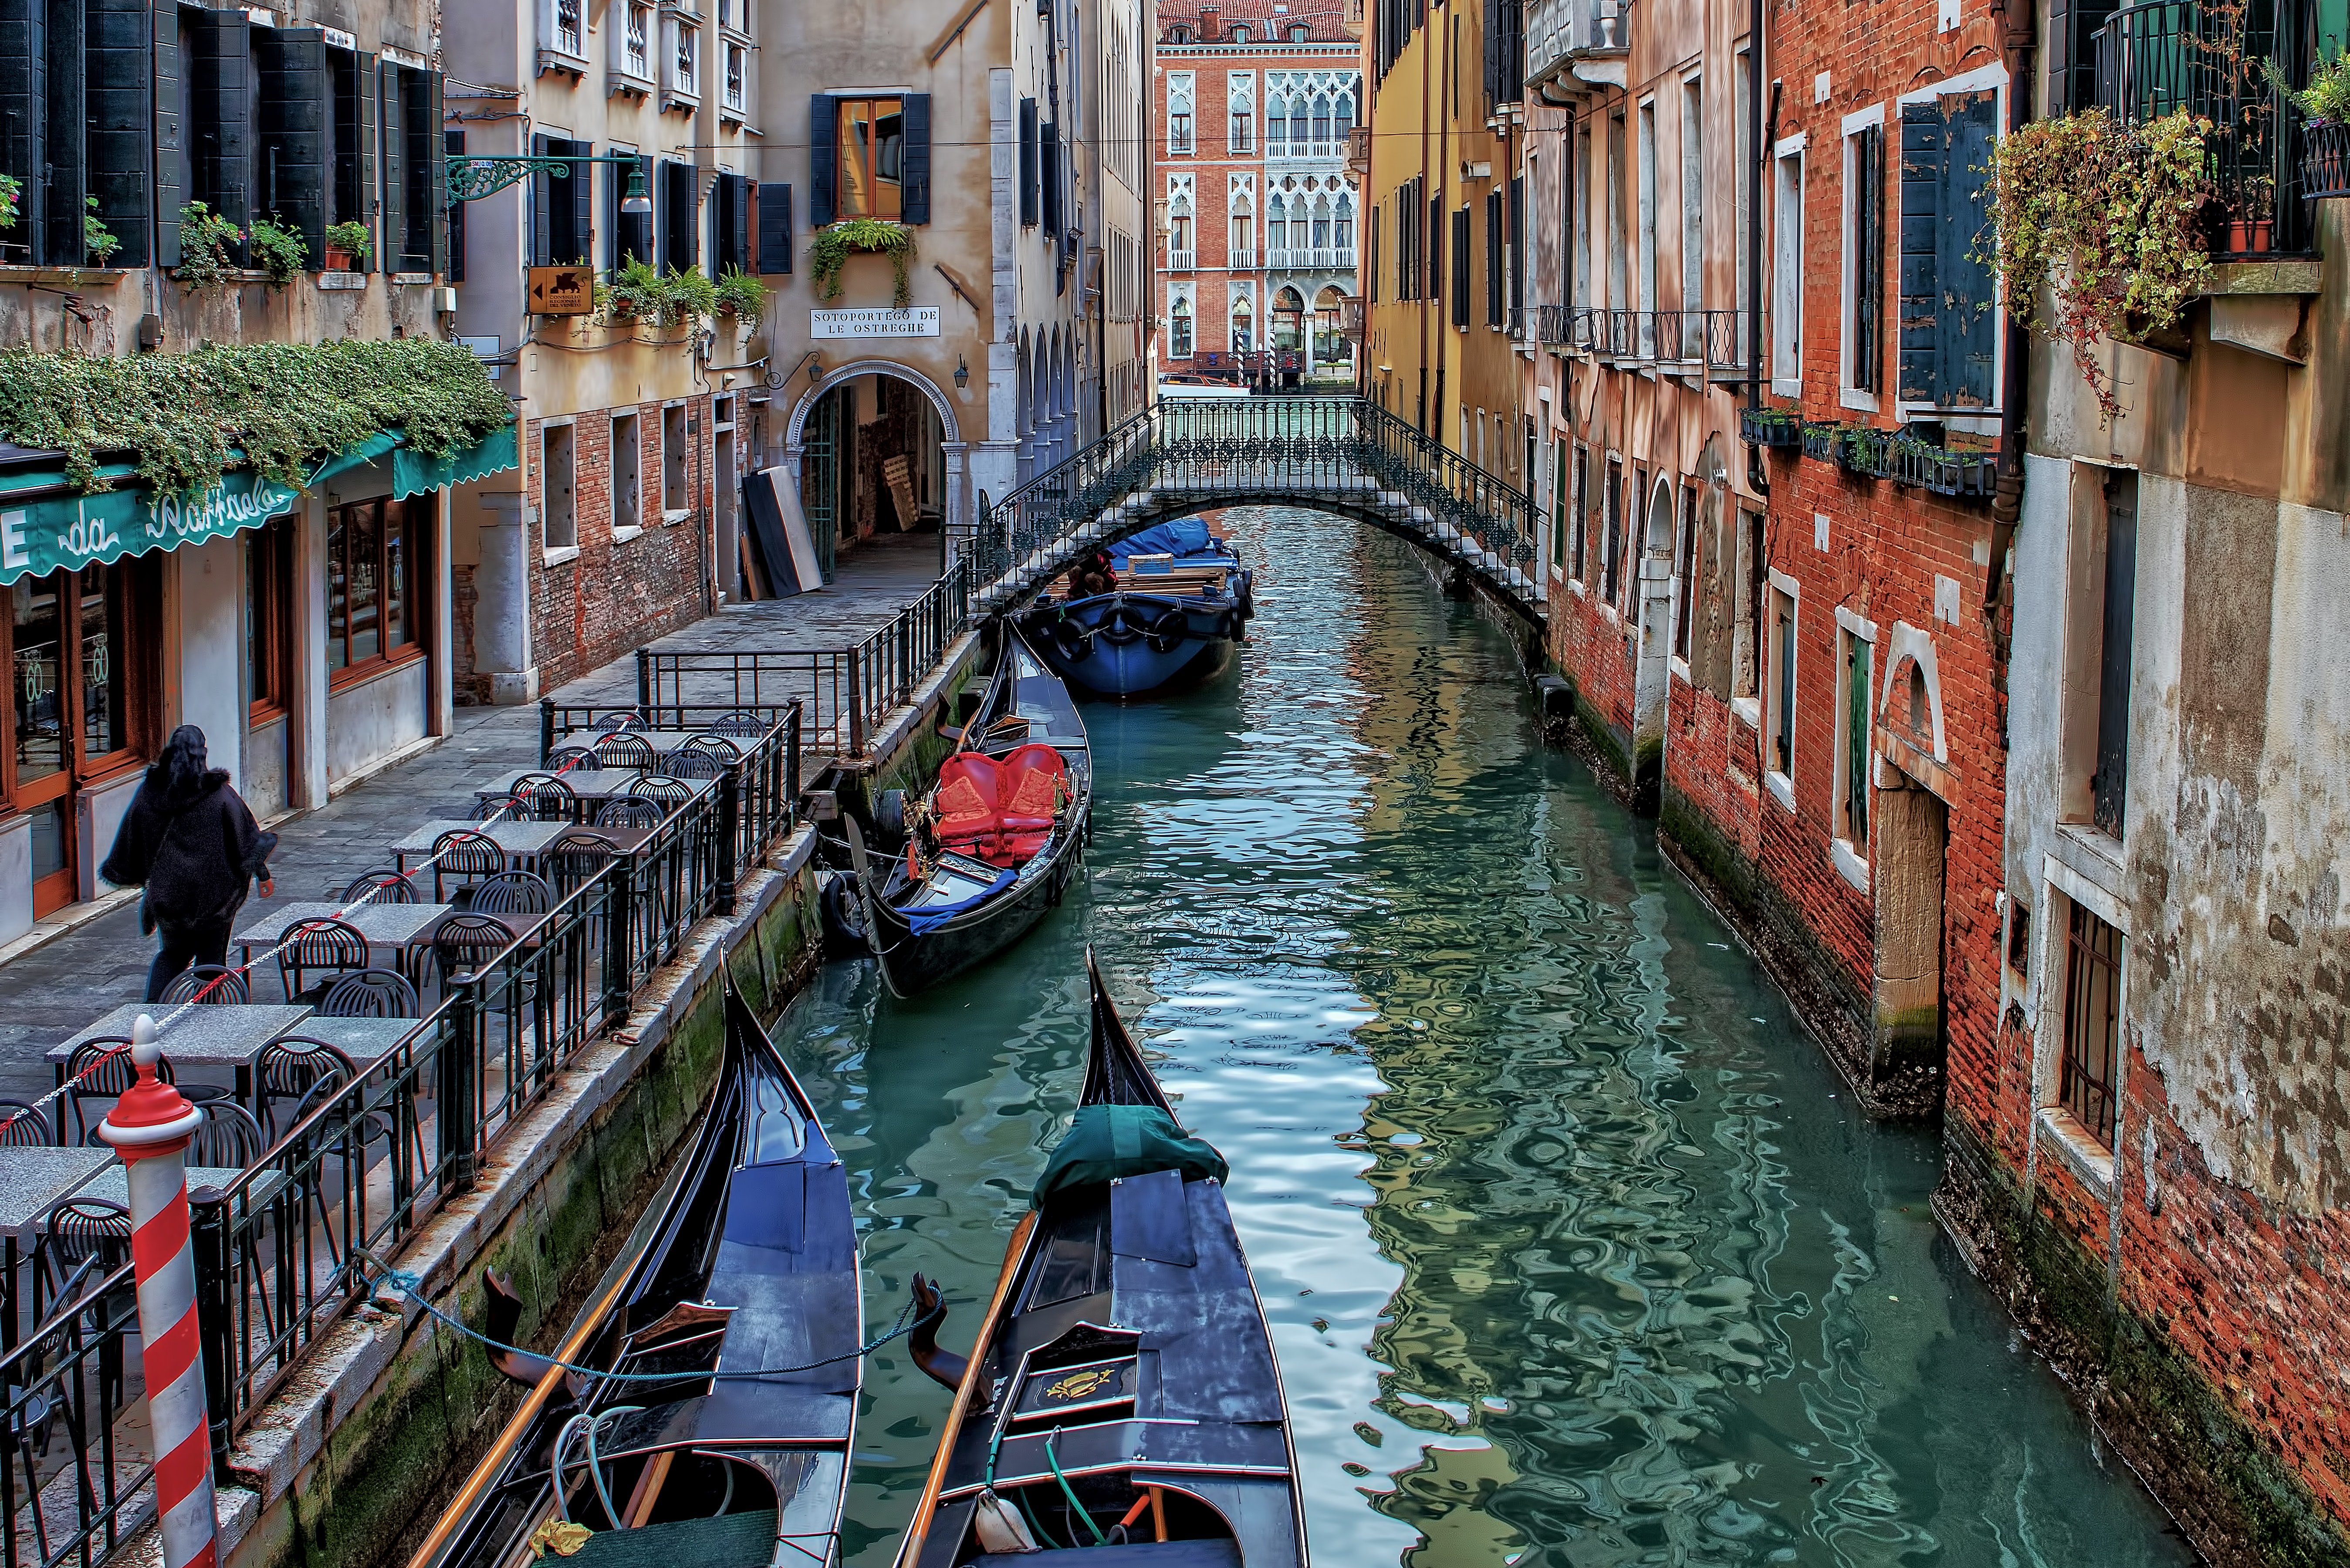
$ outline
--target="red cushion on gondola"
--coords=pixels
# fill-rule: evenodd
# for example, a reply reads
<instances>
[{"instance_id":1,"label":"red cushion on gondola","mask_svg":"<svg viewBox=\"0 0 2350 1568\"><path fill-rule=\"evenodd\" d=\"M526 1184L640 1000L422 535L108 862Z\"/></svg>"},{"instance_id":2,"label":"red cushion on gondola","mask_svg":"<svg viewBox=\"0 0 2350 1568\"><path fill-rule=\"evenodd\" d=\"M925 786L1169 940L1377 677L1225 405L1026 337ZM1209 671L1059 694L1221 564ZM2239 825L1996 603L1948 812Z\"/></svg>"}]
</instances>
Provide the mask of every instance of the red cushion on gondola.
<instances>
[{"instance_id":1,"label":"red cushion on gondola","mask_svg":"<svg viewBox=\"0 0 2350 1568\"><path fill-rule=\"evenodd\" d=\"M1058 802L1066 788L1067 766L1060 753L1053 746L1042 742L1024 745L1012 752L1003 761L1002 795L1004 826L1014 829L1041 830L1050 828Z\"/></svg>"},{"instance_id":2,"label":"red cushion on gondola","mask_svg":"<svg viewBox=\"0 0 2350 1568\"><path fill-rule=\"evenodd\" d=\"M968 848L975 839L992 843L1000 831L998 805L1003 775L998 763L982 753L965 752L951 754L941 767L939 785L931 801L937 836L947 847Z\"/></svg>"}]
</instances>

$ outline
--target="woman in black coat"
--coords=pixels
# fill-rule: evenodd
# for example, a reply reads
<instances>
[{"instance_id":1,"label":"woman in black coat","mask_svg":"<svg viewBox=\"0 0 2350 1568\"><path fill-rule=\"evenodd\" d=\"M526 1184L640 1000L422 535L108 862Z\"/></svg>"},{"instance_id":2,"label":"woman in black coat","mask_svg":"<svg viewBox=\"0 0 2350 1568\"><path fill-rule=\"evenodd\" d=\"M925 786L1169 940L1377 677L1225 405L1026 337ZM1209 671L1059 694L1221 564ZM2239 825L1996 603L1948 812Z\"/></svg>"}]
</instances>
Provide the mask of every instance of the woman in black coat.
<instances>
[{"instance_id":1,"label":"woman in black coat","mask_svg":"<svg viewBox=\"0 0 2350 1568\"><path fill-rule=\"evenodd\" d=\"M159 1002L167 986L192 963L223 965L235 917L255 877L265 898L275 893L266 863L278 836L263 831L223 770L207 770L205 734L192 724L175 729L161 757L149 769L99 875L117 887L145 886L140 929L160 934L160 951L151 969L146 1000Z\"/></svg>"}]
</instances>

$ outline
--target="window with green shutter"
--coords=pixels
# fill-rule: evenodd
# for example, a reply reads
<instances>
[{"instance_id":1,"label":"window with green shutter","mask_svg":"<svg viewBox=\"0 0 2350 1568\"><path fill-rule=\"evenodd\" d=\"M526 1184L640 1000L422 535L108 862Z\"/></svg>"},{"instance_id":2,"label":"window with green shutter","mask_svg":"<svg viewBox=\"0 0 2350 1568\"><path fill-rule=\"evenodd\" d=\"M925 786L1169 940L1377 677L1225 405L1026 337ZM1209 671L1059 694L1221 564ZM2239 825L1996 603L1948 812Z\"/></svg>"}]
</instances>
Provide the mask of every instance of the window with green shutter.
<instances>
[{"instance_id":1,"label":"window with green shutter","mask_svg":"<svg viewBox=\"0 0 2350 1568\"><path fill-rule=\"evenodd\" d=\"M1995 92L1954 94L1903 106L1899 282L1898 398L1953 410L1986 408L1993 404L1998 328L1995 287L1991 267L1975 254L1990 223L1987 167L1997 134Z\"/></svg>"}]
</instances>

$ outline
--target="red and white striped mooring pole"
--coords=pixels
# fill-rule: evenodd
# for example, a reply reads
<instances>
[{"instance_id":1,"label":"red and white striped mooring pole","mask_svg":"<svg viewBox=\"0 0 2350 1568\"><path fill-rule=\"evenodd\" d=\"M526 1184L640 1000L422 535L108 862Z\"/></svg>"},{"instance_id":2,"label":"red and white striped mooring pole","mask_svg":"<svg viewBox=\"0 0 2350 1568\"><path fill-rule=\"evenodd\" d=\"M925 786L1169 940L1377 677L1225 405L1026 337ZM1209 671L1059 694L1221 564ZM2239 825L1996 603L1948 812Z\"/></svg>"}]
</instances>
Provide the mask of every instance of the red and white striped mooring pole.
<instances>
[{"instance_id":1,"label":"red and white striped mooring pole","mask_svg":"<svg viewBox=\"0 0 2350 1568\"><path fill-rule=\"evenodd\" d=\"M216 1568L216 1523L206 1394L202 1361L184 1151L203 1114L155 1073L160 1053L153 1019L142 1013L134 1023L131 1053L140 1076L99 1126L99 1135L125 1161L143 1366L150 1412L164 1568Z\"/></svg>"}]
</instances>

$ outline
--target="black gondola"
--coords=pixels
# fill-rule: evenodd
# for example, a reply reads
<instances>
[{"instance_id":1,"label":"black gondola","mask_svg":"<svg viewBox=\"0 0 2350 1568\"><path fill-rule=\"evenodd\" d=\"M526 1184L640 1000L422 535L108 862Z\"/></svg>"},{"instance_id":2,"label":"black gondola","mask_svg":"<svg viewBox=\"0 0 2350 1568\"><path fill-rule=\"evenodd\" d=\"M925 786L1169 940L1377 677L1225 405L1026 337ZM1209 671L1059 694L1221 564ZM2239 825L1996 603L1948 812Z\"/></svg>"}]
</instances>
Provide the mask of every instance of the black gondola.
<instances>
[{"instance_id":1,"label":"black gondola","mask_svg":"<svg viewBox=\"0 0 2350 1568\"><path fill-rule=\"evenodd\" d=\"M1087 737L1066 686L1016 634L1007 628L1002 655L979 707L941 769L937 785L910 815L905 853L884 864L873 860L853 817L846 824L867 940L888 989L903 1000L1011 946L1058 902L1076 868L1089 819L1092 777Z\"/></svg>"},{"instance_id":2,"label":"black gondola","mask_svg":"<svg viewBox=\"0 0 2350 1568\"><path fill-rule=\"evenodd\" d=\"M1038 1181L1036 1206L1017 1226L968 1366L935 1349L936 1298L917 1282L926 1310L911 1348L927 1371L957 1388L939 1449L897 1568L1002 1568L1043 1561L1031 1549L1109 1568L1303 1568L1306 1549L1294 1451L1272 1341L1224 1198L1222 1158L1206 1144L1185 1136L1109 1000L1089 951L1092 1047L1077 1118Z\"/></svg>"},{"instance_id":3,"label":"black gondola","mask_svg":"<svg viewBox=\"0 0 2350 1568\"><path fill-rule=\"evenodd\" d=\"M726 1036L722 1070L695 1141L637 1233L645 1240L577 1320L554 1359L600 1373L567 1373L534 1355L495 1355L502 1370L534 1385L523 1405L411 1562L411 1568L514 1568L539 1552L573 1568L733 1568L778 1563L827 1566L839 1562L838 1536L862 1367L863 1323L858 1255L846 1173L799 1085L730 981L725 993ZM512 1344L518 1307L504 1281L492 1276L488 1337Z\"/></svg>"}]
</instances>

